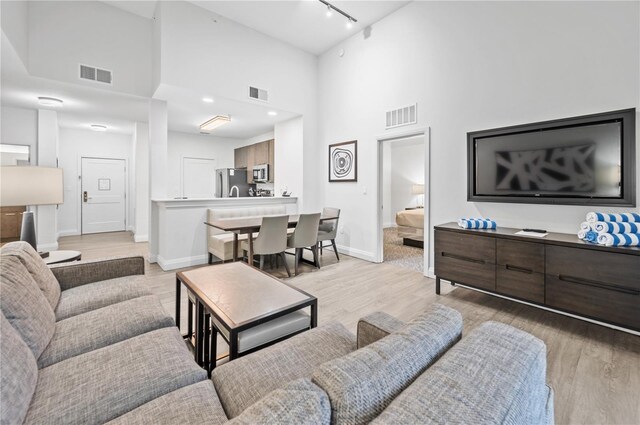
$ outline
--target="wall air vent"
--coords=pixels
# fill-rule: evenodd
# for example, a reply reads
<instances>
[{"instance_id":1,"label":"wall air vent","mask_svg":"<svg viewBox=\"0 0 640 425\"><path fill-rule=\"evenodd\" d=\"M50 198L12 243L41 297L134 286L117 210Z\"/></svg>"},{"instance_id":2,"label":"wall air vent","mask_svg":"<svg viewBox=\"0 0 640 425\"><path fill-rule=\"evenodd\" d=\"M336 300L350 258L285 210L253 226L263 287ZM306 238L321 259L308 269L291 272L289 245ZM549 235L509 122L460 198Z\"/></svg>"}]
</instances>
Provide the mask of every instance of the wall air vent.
<instances>
[{"instance_id":1,"label":"wall air vent","mask_svg":"<svg viewBox=\"0 0 640 425\"><path fill-rule=\"evenodd\" d=\"M412 105L408 106L386 112L386 129L388 129L406 125L415 124L417 123L417 103Z\"/></svg>"},{"instance_id":2,"label":"wall air vent","mask_svg":"<svg viewBox=\"0 0 640 425\"><path fill-rule=\"evenodd\" d=\"M112 71L102 69L86 65L80 64L80 77L81 79L93 81L101 83L112 84Z\"/></svg>"},{"instance_id":3,"label":"wall air vent","mask_svg":"<svg viewBox=\"0 0 640 425\"><path fill-rule=\"evenodd\" d=\"M249 98L266 102L268 102L268 91L266 90L253 87L249 86Z\"/></svg>"}]
</instances>

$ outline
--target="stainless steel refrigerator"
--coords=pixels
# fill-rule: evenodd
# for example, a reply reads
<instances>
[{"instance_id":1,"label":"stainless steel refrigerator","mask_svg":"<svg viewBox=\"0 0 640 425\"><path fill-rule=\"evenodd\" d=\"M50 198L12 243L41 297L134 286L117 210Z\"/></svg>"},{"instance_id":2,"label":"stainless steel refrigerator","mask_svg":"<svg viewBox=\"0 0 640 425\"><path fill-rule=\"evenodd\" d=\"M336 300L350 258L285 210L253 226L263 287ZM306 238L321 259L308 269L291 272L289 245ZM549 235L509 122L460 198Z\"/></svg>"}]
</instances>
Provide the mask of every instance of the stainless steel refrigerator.
<instances>
[{"instance_id":1,"label":"stainless steel refrigerator","mask_svg":"<svg viewBox=\"0 0 640 425\"><path fill-rule=\"evenodd\" d=\"M232 190L233 190L232 196L236 198L236 189L233 187L238 187L238 195L241 197L249 197L249 185L247 182L247 170L238 168L226 168L216 170L216 197L229 197Z\"/></svg>"}]
</instances>

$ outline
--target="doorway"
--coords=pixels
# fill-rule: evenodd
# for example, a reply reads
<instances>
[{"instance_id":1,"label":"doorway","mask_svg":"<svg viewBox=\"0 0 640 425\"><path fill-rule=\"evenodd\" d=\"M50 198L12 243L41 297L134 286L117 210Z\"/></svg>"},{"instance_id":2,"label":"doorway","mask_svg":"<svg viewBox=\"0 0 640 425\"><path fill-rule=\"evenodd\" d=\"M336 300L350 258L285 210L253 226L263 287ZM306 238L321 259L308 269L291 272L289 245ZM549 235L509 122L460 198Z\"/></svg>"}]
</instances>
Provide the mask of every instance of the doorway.
<instances>
[{"instance_id":1,"label":"doorway","mask_svg":"<svg viewBox=\"0 0 640 425\"><path fill-rule=\"evenodd\" d=\"M412 132L398 133L378 139L378 201L378 261L390 263L428 275L430 235L429 220L429 186L428 181L429 165L429 130L417 130Z\"/></svg>"},{"instance_id":2,"label":"doorway","mask_svg":"<svg viewBox=\"0 0 640 425\"><path fill-rule=\"evenodd\" d=\"M126 163L124 159L91 158L82 157L81 162L81 203L82 207L81 212L82 220L81 233L83 234L124 231L126 227Z\"/></svg>"},{"instance_id":3,"label":"doorway","mask_svg":"<svg viewBox=\"0 0 640 425\"><path fill-rule=\"evenodd\" d=\"M205 158L183 157L182 162L182 196L188 198L215 198L216 159Z\"/></svg>"}]
</instances>

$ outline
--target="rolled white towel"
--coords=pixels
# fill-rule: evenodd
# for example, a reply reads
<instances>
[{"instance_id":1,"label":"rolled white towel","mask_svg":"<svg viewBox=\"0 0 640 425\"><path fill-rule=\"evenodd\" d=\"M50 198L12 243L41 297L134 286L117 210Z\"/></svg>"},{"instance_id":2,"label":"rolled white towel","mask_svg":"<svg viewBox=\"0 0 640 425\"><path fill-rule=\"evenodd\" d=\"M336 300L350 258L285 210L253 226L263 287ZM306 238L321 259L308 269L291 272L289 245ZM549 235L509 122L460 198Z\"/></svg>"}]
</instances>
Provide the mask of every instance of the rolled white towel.
<instances>
[{"instance_id":1,"label":"rolled white towel","mask_svg":"<svg viewBox=\"0 0 640 425\"><path fill-rule=\"evenodd\" d=\"M588 230L582 229L578 231L577 235L579 239L584 240L587 232L588 232Z\"/></svg>"},{"instance_id":2,"label":"rolled white towel","mask_svg":"<svg viewBox=\"0 0 640 425\"><path fill-rule=\"evenodd\" d=\"M586 221L590 223L601 222L633 222L640 223L640 213L611 213L589 212L586 216Z\"/></svg>"},{"instance_id":3,"label":"rolled white towel","mask_svg":"<svg viewBox=\"0 0 640 425\"><path fill-rule=\"evenodd\" d=\"M599 244L607 246L640 246L640 233L621 233L617 234L607 233L603 233L598 236L597 240Z\"/></svg>"},{"instance_id":4,"label":"rolled white towel","mask_svg":"<svg viewBox=\"0 0 640 425\"><path fill-rule=\"evenodd\" d=\"M580 229L586 231L592 230L592 225L590 223L586 222L582 222L580 225Z\"/></svg>"},{"instance_id":5,"label":"rolled white towel","mask_svg":"<svg viewBox=\"0 0 640 425\"><path fill-rule=\"evenodd\" d=\"M597 222L592 224L593 229L599 233L640 233L640 223L630 223L608 222Z\"/></svg>"}]
</instances>

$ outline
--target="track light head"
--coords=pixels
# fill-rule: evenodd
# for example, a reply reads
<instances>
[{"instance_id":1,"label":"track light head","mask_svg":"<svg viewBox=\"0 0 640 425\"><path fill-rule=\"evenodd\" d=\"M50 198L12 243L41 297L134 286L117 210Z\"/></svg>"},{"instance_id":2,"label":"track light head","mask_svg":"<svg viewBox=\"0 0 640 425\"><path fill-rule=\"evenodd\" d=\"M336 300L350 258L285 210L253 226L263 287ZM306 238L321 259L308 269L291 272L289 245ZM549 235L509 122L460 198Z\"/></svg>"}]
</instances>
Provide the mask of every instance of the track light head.
<instances>
[{"instance_id":1,"label":"track light head","mask_svg":"<svg viewBox=\"0 0 640 425\"><path fill-rule=\"evenodd\" d=\"M327 18L331 17L333 14L333 10L332 12L331 6L327 6L327 9L326 14Z\"/></svg>"},{"instance_id":2,"label":"track light head","mask_svg":"<svg viewBox=\"0 0 640 425\"><path fill-rule=\"evenodd\" d=\"M349 29L351 29L353 26L353 22L351 18L348 18L348 20L346 24L346 28Z\"/></svg>"}]
</instances>

